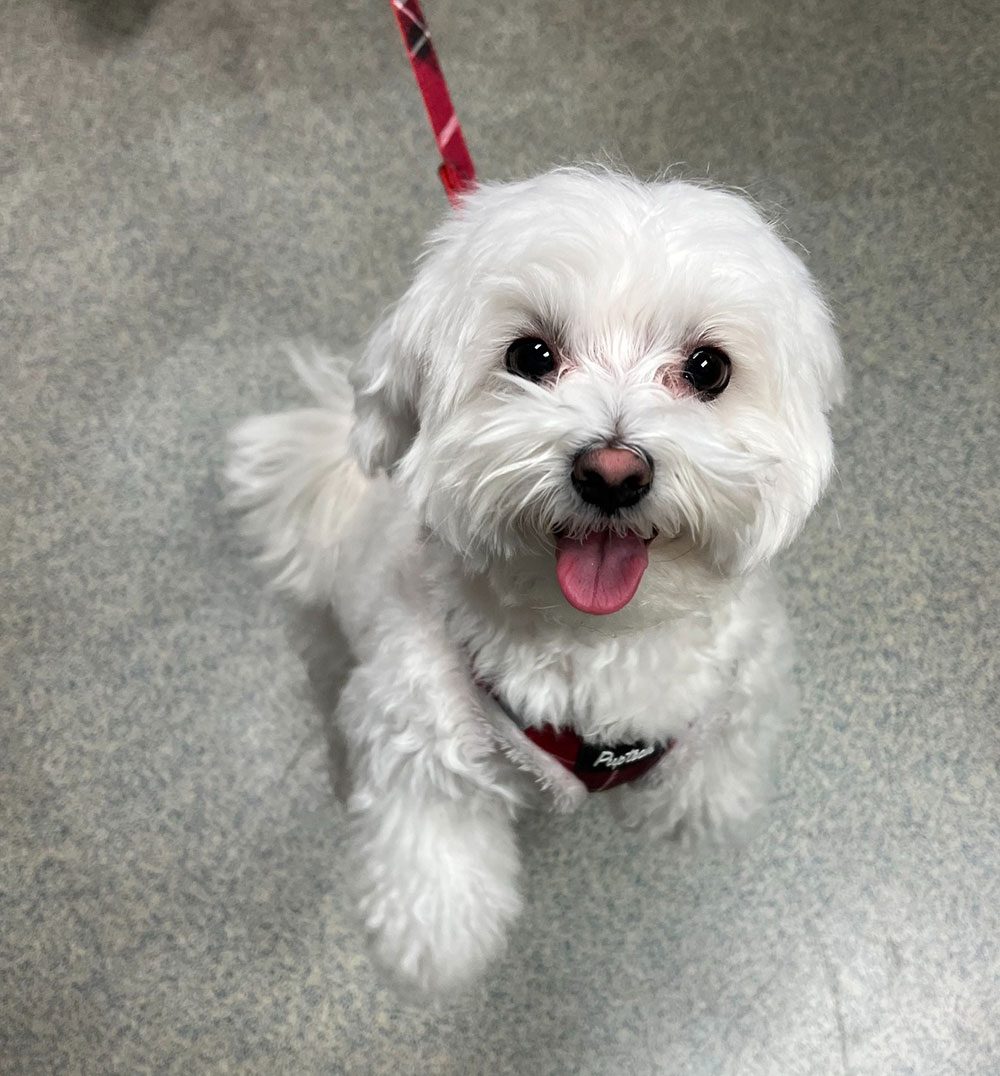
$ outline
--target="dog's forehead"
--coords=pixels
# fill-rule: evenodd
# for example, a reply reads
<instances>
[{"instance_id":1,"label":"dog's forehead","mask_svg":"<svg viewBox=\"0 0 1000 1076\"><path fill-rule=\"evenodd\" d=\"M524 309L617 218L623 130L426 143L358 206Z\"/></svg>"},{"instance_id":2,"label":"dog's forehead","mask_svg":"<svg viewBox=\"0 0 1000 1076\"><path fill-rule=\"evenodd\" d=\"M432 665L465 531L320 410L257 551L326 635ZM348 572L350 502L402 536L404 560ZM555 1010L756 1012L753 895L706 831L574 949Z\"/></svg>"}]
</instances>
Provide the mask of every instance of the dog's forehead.
<instances>
[{"instance_id":1,"label":"dog's forehead","mask_svg":"<svg viewBox=\"0 0 1000 1076\"><path fill-rule=\"evenodd\" d=\"M755 244L770 235L770 229L745 197L683 181L646 183L619 176L550 173L522 183L486 189L478 198L468 219L473 229L490 243L504 238L514 251L533 244L578 243L598 254L608 246L625 249L638 243L663 250L700 238L708 242L725 237Z\"/></svg>"},{"instance_id":2,"label":"dog's forehead","mask_svg":"<svg viewBox=\"0 0 1000 1076\"><path fill-rule=\"evenodd\" d=\"M788 270L781 245L756 211L741 197L683 182L645 184L620 177L555 173L521 184L489 189L472 203L463 231L460 255L467 287L483 295L507 297L511 303L579 321L631 318L644 322L657 317L709 316L714 305L730 304L734 297L751 301Z\"/></svg>"}]
</instances>

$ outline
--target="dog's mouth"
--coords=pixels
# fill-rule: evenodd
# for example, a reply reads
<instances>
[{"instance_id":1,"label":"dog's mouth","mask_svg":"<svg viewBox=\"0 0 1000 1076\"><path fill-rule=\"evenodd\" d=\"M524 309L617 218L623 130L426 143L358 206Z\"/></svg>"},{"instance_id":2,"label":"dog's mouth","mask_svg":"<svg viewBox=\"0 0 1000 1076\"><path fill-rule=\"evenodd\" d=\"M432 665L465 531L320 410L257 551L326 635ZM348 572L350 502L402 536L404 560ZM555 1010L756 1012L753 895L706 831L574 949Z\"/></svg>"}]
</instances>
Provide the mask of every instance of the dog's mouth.
<instances>
[{"instance_id":1,"label":"dog's mouth","mask_svg":"<svg viewBox=\"0 0 1000 1076\"><path fill-rule=\"evenodd\" d=\"M556 576L563 595L574 608L592 615L607 615L623 609L635 595L648 564L648 546L653 538L644 538L632 530L621 535L609 530L592 530L580 538L557 533L556 552Z\"/></svg>"}]
</instances>

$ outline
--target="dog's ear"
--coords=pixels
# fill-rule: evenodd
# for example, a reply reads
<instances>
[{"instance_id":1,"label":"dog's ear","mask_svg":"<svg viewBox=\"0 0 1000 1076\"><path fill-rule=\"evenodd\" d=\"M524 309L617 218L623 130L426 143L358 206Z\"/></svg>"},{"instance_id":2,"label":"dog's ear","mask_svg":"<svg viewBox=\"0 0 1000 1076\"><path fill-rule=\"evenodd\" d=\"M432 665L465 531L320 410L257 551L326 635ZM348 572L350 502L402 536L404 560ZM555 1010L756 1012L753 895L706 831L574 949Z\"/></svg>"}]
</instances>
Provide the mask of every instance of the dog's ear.
<instances>
[{"instance_id":1,"label":"dog's ear","mask_svg":"<svg viewBox=\"0 0 1000 1076\"><path fill-rule=\"evenodd\" d=\"M383 470L390 471L410 446L419 429L419 394L422 375L422 360L419 351L403 330L406 321L405 312L401 305L376 328L351 376L355 397L355 423L351 437L351 448L360 465L367 475L372 476Z\"/></svg>"},{"instance_id":2,"label":"dog's ear","mask_svg":"<svg viewBox=\"0 0 1000 1076\"><path fill-rule=\"evenodd\" d=\"M772 558L793 541L826 488L833 470L834 453L827 413L844 399L846 378L842 353L829 310L811 283L805 299L800 302L794 327L778 350L787 371L783 409L785 429L784 442L774 446L775 461L764 480L764 490L754 523L747 529L734 562L739 571L747 571Z\"/></svg>"},{"instance_id":3,"label":"dog's ear","mask_svg":"<svg viewBox=\"0 0 1000 1076\"><path fill-rule=\"evenodd\" d=\"M847 378L844 361L832 314L818 294L814 294L811 307L800 329L800 347L808 350L815 373L819 403L824 412L828 412L843 402L847 388Z\"/></svg>"}]
</instances>

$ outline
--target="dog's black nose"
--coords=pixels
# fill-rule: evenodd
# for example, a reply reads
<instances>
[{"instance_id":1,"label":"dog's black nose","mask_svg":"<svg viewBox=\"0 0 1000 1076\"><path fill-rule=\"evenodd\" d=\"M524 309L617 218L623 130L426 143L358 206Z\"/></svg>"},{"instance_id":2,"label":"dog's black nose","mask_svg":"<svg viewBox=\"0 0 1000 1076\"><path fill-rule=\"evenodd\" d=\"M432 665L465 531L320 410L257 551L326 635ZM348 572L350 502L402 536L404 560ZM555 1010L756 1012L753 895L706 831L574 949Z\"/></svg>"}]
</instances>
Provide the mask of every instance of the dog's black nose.
<instances>
[{"instance_id":1,"label":"dog's black nose","mask_svg":"<svg viewBox=\"0 0 1000 1076\"><path fill-rule=\"evenodd\" d=\"M575 458L572 469L572 483L582 499L609 515L638 503L649 491L652 480L652 462L645 454L635 450L617 447L601 447L583 451Z\"/></svg>"}]
</instances>

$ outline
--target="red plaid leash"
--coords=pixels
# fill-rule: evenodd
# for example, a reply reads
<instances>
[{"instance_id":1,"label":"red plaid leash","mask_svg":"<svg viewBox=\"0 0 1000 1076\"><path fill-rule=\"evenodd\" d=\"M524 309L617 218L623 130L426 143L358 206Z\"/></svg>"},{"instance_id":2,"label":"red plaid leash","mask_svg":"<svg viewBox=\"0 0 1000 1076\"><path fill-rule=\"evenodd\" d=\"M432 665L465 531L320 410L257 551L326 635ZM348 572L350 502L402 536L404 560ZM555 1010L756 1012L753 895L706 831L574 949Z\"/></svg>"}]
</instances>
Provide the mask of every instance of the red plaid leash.
<instances>
[{"instance_id":1,"label":"red plaid leash","mask_svg":"<svg viewBox=\"0 0 1000 1076\"><path fill-rule=\"evenodd\" d=\"M475 167L468 149L438 60L418 0L390 0L442 159L438 173L452 207L457 205L463 193L473 188L476 183Z\"/></svg>"}]
</instances>

